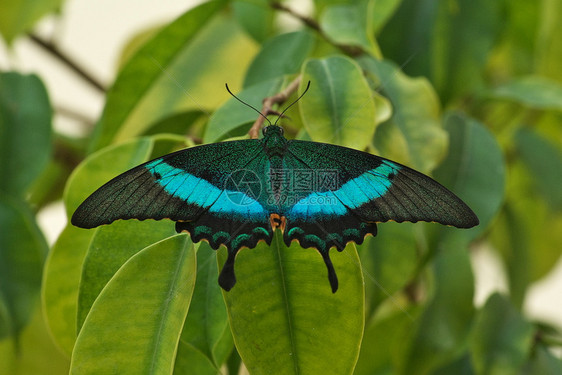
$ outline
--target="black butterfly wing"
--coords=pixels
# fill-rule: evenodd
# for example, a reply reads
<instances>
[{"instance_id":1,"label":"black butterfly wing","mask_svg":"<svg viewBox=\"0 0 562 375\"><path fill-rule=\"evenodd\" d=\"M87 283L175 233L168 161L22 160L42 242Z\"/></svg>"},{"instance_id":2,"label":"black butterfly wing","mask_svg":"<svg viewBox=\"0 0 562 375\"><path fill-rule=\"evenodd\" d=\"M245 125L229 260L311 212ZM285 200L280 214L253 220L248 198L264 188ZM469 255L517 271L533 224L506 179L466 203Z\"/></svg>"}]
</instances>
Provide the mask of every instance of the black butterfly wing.
<instances>
[{"instance_id":1,"label":"black butterfly wing","mask_svg":"<svg viewBox=\"0 0 562 375\"><path fill-rule=\"evenodd\" d=\"M121 219L170 219L176 221L176 231L189 231L194 241L207 240L215 250L222 244L228 248L229 256L219 280L224 289L230 289L235 283L233 268L235 255L242 246L254 247L259 240L264 240L270 245L273 235L269 222L269 214L257 197L254 187L261 188L263 172L249 169L265 164L266 156L261 142L257 140L242 140L198 146L172 153L140 165L116 177L101 187L86 199L73 214L71 221L77 227L92 228Z\"/></svg>"},{"instance_id":2,"label":"black butterfly wing","mask_svg":"<svg viewBox=\"0 0 562 375\"><path fill-rule=\"evenodd\" d=\"M376 234L376 223L392 220L399 222L409 221L413 222L422 221L436 222L461 228L469 228L478 224L478 219L472 210L458 197L433 179L407 167L374 155L339 146L303 141L290 141L288 149L287 168L297 171L303 169L312 171L314 184L309 192L301 193L294 203L286 208L285 214L287 223L284 233L284 239L287 244L296 239L304 247L314 247L318 249L326 262L333 291L337 288L337 279L329 258L329 249L334 246L340 251L351 241L360 244L366 234Z\"/></svg>"}]
</instances>

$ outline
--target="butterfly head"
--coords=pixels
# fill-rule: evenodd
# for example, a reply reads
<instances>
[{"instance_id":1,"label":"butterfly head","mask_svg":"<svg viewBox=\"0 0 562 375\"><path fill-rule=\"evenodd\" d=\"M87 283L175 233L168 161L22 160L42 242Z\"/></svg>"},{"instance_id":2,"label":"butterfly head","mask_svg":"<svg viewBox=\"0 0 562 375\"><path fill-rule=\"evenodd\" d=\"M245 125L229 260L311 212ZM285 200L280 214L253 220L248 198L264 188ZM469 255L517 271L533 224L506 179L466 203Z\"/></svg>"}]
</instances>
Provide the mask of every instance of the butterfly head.
<instances>
[{"instance_id":1,"label":"butterfly head","mask_svg":"<svg viewBox=\"0 0 562 375\"><path fill-rule=\"evenodd\" d=\"M264 145L266 152L269 156L276 155L283 155L287 147L287 140L283 134L283 130L280 126L274 125L270 125L263 128L262 132L264 137L263 138Z\"/></svg>"}]
</instances>

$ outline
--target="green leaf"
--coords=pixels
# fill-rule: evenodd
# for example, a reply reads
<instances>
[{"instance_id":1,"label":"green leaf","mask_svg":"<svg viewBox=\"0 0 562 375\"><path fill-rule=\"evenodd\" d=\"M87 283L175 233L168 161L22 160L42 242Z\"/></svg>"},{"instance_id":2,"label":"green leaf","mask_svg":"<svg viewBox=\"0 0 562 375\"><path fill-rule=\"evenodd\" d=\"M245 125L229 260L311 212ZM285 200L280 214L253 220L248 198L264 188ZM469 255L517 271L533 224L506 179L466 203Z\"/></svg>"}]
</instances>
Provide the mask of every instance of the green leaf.
<instances>
[{"instance_id":1,"label":"green leaf","mask_svg":"<svg viewBox=\"0 0 562 375\"><path fill-rule=\"evenodd\" d=\"M235 16L238 22L250 36L259 42L264 41L272 32L274 28L274 19L275 13L267 0L254 0L251 2L245 0L241 1L232 1L232 8Z\"/></svg>"},{"instance_id":2,"label":"green leaf","mask_svg":"<svg viewBox=\"0 0 562 375\"><path fill-rule=\"evenodd\" d=\"M513 79L506 83L495 88L491 93L492 96L504 99L512 100L528 107L538 109L562 111L562 86L553 80L538 76L526 76Z\"/></svg>"},{"instance_id":3,"label":"green leaf","mask_svg":"<svg viewBox=\"0 0 562 375\"><path fill-rule=\"evenodd\" d=\"M455 358L458 354L459 348L467 339L470 329L474 312L473 305L474 281L468 252L465 246L465 241L456 236L447 236L441 240L438 253L434 260L433 271L435 282L435 291L429 303L420 317L416 322L417 327L412 331L412 340L409 344L406 356L401 365L401 374L427 374Z\"/></svg>"},{"instance_id":4,"label":"green leaf","mask_svg":"<svg viewBox=\"0 0 562 375\"><path fill-rule=\"evenodd\" d=\"M358 65L352 60L346 57L336 56L323 59L309 59L302 68L303 75L300 89L301 93L307 85L307 81L312 81L307 96L298 102L302 120L306 130L313 141L331 143L364 150L369 144L377 124L375 121L377 117L372 93Z\"/></svg>"},{"instance_id":5,"label":"green leaf","mask_svg":"<svg viewBox=\"0 0 562 375\"><path fill-rule=\"evenodd\" d=\"M204 140L207 143L216 142L228 138L233 131L245 124L254 122L256 118L259 114L242 104L234 98L231 98L216 111L210 119L205 131ZM236 95L243 101L260 109L263 98L276 94L281 89L283 82L283 78L277 78L275 79L259 83L245 89Z\"/></svg>"},{"instance_id":6,"label":"green leaf","mask_svg":"<svg viewBox=\"0 0 562 375\"><path fill-rule=\"evenodd\" d=\"M94 304L77 338L71 361L71 374L93 373L97 374L118 373L171 373L174 366L175 355L182 327L189 308L195 282L196 262L193 246L188 236L180 234L152 245L135 255L123 265L103 290Z\"/></svg>"},{"instance_id":7,"label":"green leaf","mask_svg":"<svg viewBox=\"0 0 562 375\"><path fill-rule=\"evenodd\" d=\"M381 58L381 53L374 39L374 32L371 20L371 15L375 6L375 2L371 1L363 1L355 4L335 5L329 6L324 9L320 17L320 26L322 30L333 42L344 45L360 47L372 55Z\"/></svg>"},{"instance_id":8,"label":"green leaf","mask_svg":"<svg viewBox=\"0 0 562 375\"><path fill-rule=\"evenodd\" d=\"M79 331L94 302L108 282L127 260L144 248L175 233L173 221L156 221L150 220L144 221L128 220L126 221L117 221L109 225L97 228L89 244L88 251L83 263L78 299L77 326Z\"/></svg>"},{"instance_id":9,"label":"green leaf","mask_svg":"<svg viewBox=\"0 0 562 375\"><path fill-rule=\"evenodd\" d=\"M78 292L84 258L94 232L68 225L61 234L50 251L45 265L42 286L42 301L46 323L55 342L63 353L70 358L77 334L76 328Z\"/></svg>"},{"instance_id":10,"label":"green leaf","mask_svg":"<svg viewBox=\"0 0 562 375\"><path fill-rule=\"evenodd\" d=\"M520 314L510 303L507 298L496 293L490 296L475 322L471 345L472 360L477 374L517 374L530 354L533 337L533 327L531 323L525 320Z\"/></svg>"},{"instance_id":11,"label":"green leaf","mask_svg":"<svg viewBox=\"0 0 562 375\"><path fill-rule=\"evenodd\" d=\"M445 118L445 129L449 132L450 140L449 154L445 160L434 173L437 180L456 194L468 204L478 216L480 223L477 227L461 231L469 238L474 238L483 233L496 215L504 199L505 191L505 164L502 153L493 135L480 123L459 113L448 113Z\"/></svg>"},{"instance_id":12,"label":"green leaf","mask_svg":"<svg viewBox=\"0 0 562 375\"><path fill-rule=\"evenodd\" d=\"M63 2L62 0L23 1L19 0L3 0L2 5L2 12L0 12L0 32L8 44L9 44L19 35L31 29L38 20L45 15L58 9Z\"/></svg>"},{"instance_id":13,"label":"green leaf","mask_svg":"<svg viewBox=\"0 0 562 375\"><path fill-rule=\"evenodd\" d=\"M375 136L375 145L382 155L410 166L425 173L432 171L445 155L447 147L447 140L445 131L441 128L440 119L440 105L435 91L425 78L411 78L407 76L393 63L386 61L380 61L370 58L363 58L358 61L368 73L373 81L379 85L383 94L390 99L394 109L391 119L379 127Z\"/></svg>"},{"instance_id":14,"label":"green leaf","mask_svg":"<svg viewBox=\"0 0 562 375\"><path fill-rule=\"evenodd\" d=\"M233 348L233 344L225 305L220 288L217 281L218 269L216 258L216 251L211 248L207 242L201 242L197 251L197 279L190 309L181 336L180 346L176 360L176 372L181 373L180 368L191 370L191 373L204 374L217 374ZM195 366L199 369L194 371Z\"/></svg>"},{"instance_id":15,"label":"green leaf","mask_svg":"<svg viewBox=\"0 0 562 375\"><path fill-rule=\"evenodd\" d=\"M16 198L12 198L0 192L0 226L1 230L0 241L0 339L18 334L28 322L35 309L41 283L43 261L48 249L44 238L36 223L32 213L26 203Z\"/></svg>"},{"instance_id":16,"label":"green leaf","mask_svg":"<svg viewBox=\"0 0 562 375\"><path fill-rule=\"evenodd\" d=\"M0 175L4 177L0 181L0 190L15 196L24 196L32 183L40 174L46 166L49 160L51 152L51 119L52 113L46 90L40 79L34 75L23 75L16 73L0 73ZM4 8L1 13L5 15Z\"/></svg>"},{"instance_id":17,"label":"green leaf","mask_svg":"<svg viewBox=\"0 0 562 375\"><path fill-rule=\"evenodd\" d=\"M278 35L266 41L252 62L246 73L243 86L246 88L259 83L292 74L298 73L302 64L311 51L313 45L314 39L313 35L306 31L295 32Z\"/></svg>"},{"instance_id":18,"label":"green leaf","mask_svg":"<svg viewBox=\"0 0 562 375\"><path fill-rule=\"evenodd\" d=\"M527 128L520 128L515 135L515 140L518 153L527 167L533 178L534 183L544 198L548 203L549 208L554 211L562 209L562 151L554 144L537 133Z\"/></svg>"},{"instance_id":19,"label":"green leaf","mask_svg":"<svg viewBox=\"0 0 562 375\"><path fill-rule=\"evenodd\" d=\"M295 243L289 248L284 246L278 230L271 246L261 243L254 249L241 251L238 255L236 265L237 285L229 292L224 292L231 328L237 349L251 374L351 374L358 356L364 321L363 281L358 257L354 245L349 245L342 253L332 252L331 256L339 279L339 289L335 294L331 293L326 270L321 257L313 249L303 249ZM226 259L225 252L220 251L221 264Z\"/></svg>"},{"instance_id":20,"label":"green leaf","mask_svg":"<svg viewBox=\"0 0 562 375\"><path fill-rule=\"evenodd\" d=\"M248 39L230 19L216 16L224 2L216 1L203 4L187 12L161 31L132 57L118 75L114 85L107 95L107 102L101 119L96 129L91 147L93 151L116 141L120 141L141 134L157 122L174 114L191 110L209 111L227 98L228 94L223 86L224 81L236 86L236 78L241 76L253 54L254 48ZM236 54L237 59L229 59Z\"/></svg>"}]
</instances>

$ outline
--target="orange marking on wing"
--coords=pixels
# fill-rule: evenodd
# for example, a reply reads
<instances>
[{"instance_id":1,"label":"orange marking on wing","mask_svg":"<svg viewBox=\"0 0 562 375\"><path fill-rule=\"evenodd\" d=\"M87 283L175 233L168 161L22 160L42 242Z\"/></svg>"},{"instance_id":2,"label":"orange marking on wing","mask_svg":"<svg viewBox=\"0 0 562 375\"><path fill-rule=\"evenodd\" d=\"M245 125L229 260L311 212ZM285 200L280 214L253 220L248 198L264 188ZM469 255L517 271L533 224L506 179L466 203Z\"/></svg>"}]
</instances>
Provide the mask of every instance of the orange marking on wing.
<instances>
[{"instance_id":1,"label":"orange marking on wing","mask_svg":"<svg viewBox=\"0 0 562 375\"><path fill-rule=\"evenodd\" d=\"M280 215L276 213L272 213L270 216L269 220L273 231L277 228L279 228L280 229L283 234L286 226L286 217L284 216L280 216Z\"/></svg>"}]
</instances>

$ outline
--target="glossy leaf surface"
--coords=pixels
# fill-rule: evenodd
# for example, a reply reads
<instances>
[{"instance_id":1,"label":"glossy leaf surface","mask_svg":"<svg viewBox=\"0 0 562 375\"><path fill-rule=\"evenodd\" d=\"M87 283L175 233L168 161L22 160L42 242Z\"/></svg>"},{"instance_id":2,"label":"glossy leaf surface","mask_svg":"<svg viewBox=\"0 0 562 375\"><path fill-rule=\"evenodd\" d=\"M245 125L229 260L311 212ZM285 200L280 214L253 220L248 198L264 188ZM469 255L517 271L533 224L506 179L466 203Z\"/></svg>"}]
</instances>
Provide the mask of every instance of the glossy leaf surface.
<instances>
[{"instance_id":1,"label":"glossy leaf surface","mask_svg":"<svg viewBox=\"0 0 562 375\"><path fill-rule=\"evenodd\" d=\"M314 141L343 145L358 149L364 149L368 144L375 130L375 107L370 90L364 78L358 65L350 59L342 57L331 57L324 59L311 59L303 66L303 75L300 92L302 92L308 81L312 83L305 99L298 102L303 123L307 132Z\"/></svg>"},{"instance_id":2,"label":"glossy leaf surface","mask_svg":"<svg viewBox=\"0 0 562 375\"><path fill-rule=\"evenodd\" d=\"M356 362L363 328L363 282L358 258L354 245L349 245L342 253L332 252L331 256L340 281L340 287L337 293L331 293L322 259L313 249L303 249L295 244L287 249L277 234L271 247L260 244L254 249L241 251L238 255L236 273L239 280L235 288L224 294L235 344L246 366L252 374L300 374L304 373L351 374ZM226 259L221 255L221 263Z\"/></svg>"},{"instance_id":3,"label":"glossy leaf surface","mask_svg":"<svg viewBox=\"0 0 562 375\"><path fill-rule=\"evenodd\" d=\"M185 235L177 235L146 248L134 256L123 265L103 290L93 306L78 336L72 356L71 373L103 373L114 372L139 373L147 371L155 373L171 373L174 366L175 355L181 331L189 306L195 282L196 268L195 254L189 237ZM104 337L103 341L98 339Z\"/></svg>"}]
</instances>

